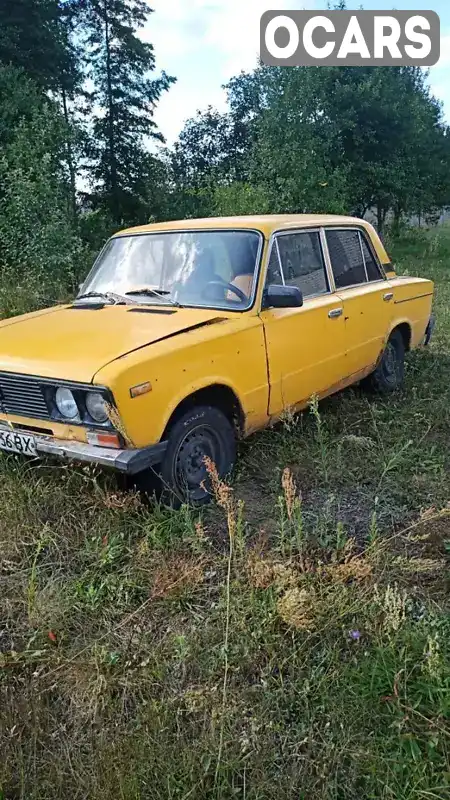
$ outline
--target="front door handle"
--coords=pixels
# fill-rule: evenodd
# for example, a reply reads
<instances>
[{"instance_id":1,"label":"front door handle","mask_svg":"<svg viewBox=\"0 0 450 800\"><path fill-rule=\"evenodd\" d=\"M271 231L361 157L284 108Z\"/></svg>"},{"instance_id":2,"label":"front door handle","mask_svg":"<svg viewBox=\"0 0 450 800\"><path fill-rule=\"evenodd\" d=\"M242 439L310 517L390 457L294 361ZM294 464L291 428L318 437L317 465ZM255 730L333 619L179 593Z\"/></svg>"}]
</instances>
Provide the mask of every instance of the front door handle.
<instances>
[{"instance_id":1,"label":"front door handle","mask_svg":"<svg viewBox=\"0 0 450 800\"><path fill-rule=\"evenodd\" d=\"M383 295L383 299L384 301L388 301L392 300L394 296L393 292L388 292Z\"/></svg>"},{"instance_id":2,"label":"front door handle","mask_svg":"<svg viewBox=\"0 0 450 800\"><path fill-rule=\"evenodd\" d=\"M331 310L327 313L329 318L333 318L340 317L343 313L343 309L341 306L340 308L336 308Z\"/></svg>"}]
</instances>

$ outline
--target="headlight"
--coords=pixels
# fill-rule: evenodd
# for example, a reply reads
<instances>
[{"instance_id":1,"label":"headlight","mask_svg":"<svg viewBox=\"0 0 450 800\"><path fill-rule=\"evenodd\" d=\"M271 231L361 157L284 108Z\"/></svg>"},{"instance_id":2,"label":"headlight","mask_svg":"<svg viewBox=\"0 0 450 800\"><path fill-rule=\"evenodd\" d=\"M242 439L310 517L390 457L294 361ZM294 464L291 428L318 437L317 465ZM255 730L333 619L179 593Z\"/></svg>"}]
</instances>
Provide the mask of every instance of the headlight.
<instances>
[{"instance_id":1,"label":"headlight","mask_svg":"<svg viewBox=\"0 0 450 800\"><path fill-rule=\"evenodd\" d=\"M108 416L105 399L99 392L88 392L86 396L86 407L88 412L92 419L99 423L107 422Z\"/></svg>"},{"instance_id":2,"label":"headlight","mask_svg":"<svg viewBox=\"0 0 450 800\"><path fill-rule=\"evenodd\" d=\"M71 389L60 387L56 390L55 397L55 402L59 412L64 417L68 419L75 419L79 414L78 407Z\"/></svg>"}]
</instances>

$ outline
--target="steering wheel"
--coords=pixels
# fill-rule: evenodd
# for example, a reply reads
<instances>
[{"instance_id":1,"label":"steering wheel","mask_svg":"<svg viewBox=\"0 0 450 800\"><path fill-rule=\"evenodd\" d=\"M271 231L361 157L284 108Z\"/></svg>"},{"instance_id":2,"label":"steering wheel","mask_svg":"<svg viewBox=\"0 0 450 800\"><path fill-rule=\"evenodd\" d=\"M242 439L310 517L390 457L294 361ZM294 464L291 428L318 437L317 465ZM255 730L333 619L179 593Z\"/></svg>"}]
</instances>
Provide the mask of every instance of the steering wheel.
<instances>
[{"instance_id":1,"label":"steering wheel","mask_svg":"<svg viewBox=\"0 0 450 800\"><path fill-rule=\"evenodd\" d=\"M246 294L238 287L232 284L225 281L219 280L212 280L207 283L201 295L206 295L209 286L218 286L235 294L241 302L248 303L248 298Z\"/></svg>"}]
</instances>

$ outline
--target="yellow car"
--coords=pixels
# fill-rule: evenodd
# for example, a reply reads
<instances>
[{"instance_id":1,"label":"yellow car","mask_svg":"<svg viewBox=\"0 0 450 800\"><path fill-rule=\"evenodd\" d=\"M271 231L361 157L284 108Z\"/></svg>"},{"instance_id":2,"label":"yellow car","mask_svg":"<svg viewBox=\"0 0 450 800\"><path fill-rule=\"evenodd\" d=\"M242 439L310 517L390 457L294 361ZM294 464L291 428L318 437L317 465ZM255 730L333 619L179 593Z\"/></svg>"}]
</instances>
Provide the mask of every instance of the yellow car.
<instances>
[{"instance_id":1,"label":"yellow car","mask_svg":"<svg viewBox=\"0 0 450 800\"><path fill-rule=\"evenodd\" d=\"M236 440L275 422L287 408L295 411L304 408L313 394L322 398L365 378L382 393L396 390L403 381L405 352L429 341L433 325L431 312L434 283L425 279L396 276L383 245L372 226L359 218L319 215L233 217L152 224L119 232L107 242L73 303L46 309L0 322L0 449L33 457L49 456L102 465L144 479L155 467L176 499L199 504L209 499L205 456L213 460L221 476L229 472L235 460Z\"/></svg>"}]
</instances>

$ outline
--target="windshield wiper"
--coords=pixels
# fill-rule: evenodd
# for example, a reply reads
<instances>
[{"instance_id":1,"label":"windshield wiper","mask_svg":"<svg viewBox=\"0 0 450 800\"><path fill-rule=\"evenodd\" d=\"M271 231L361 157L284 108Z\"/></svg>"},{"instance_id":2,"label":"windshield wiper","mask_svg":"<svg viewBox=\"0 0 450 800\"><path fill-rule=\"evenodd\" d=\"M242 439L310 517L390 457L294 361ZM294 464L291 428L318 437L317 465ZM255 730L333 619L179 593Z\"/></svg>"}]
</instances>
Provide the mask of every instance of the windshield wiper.
<instances>
[{"instance_id":1,"label":"windshield wiper","mask_svg":"<svg viewBox=\"0 0 450 800\"><path fill-rule=\"evenodd\" d=\"M180 303L167 296L171 294L170 290L157 290L151 287L143 287L132 290L125 292L126 297L136 295L136 296L143 295L149 295L160 299L168 303L173 306L180 307Z\"/></svg>"},{"instance_id":2,"label":"windshield wiper","mask_svg":"<svg viewBox=\"0 0 450 800\"><path fill-rule=\"evenodd\" d=\"M105 299L109 299L105 293L92 291L77 296L74 300L79 300L88 298L97 297Z\"/></svg>"},{"instance_id":3,"label":"windshield wiper","mask_svg":"<svg viewBox=\"0 0 450 800\"><path fill-rule=\"evenodd\" d=\"M122 295L111 292L105 292L107 293L92 291L84 294L79 295L75 298L74 302L85 299L92 298L98 298L112 302L112 304L124 303L133 302L133 301Z\"/></svg>"}]
</instances>

